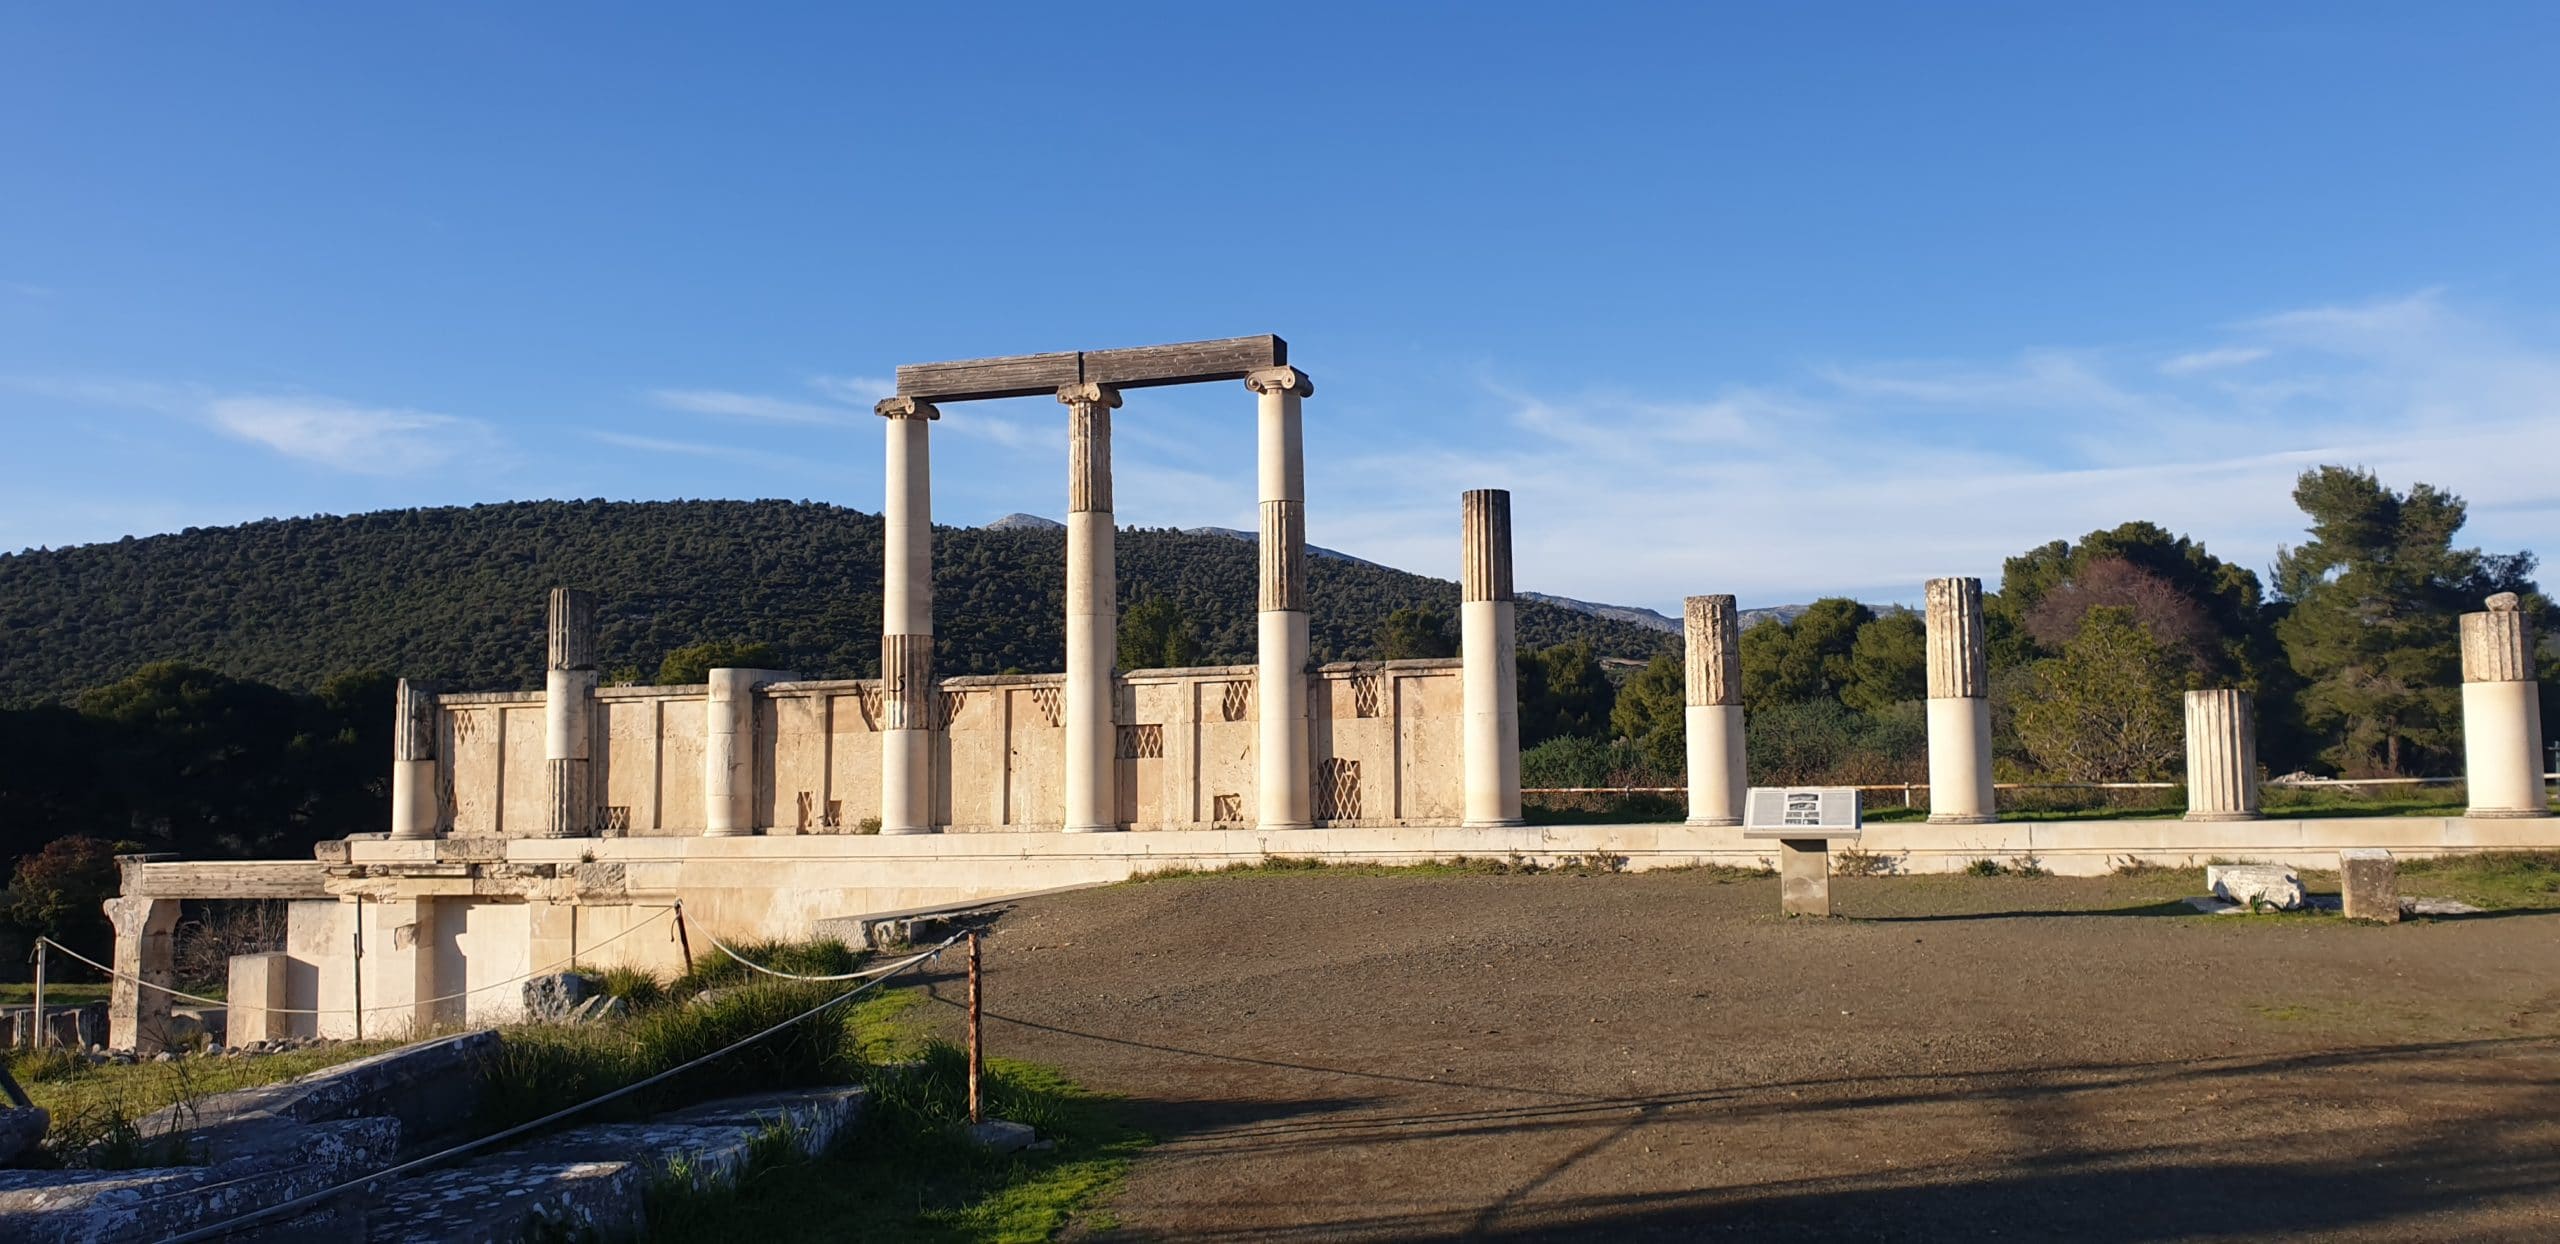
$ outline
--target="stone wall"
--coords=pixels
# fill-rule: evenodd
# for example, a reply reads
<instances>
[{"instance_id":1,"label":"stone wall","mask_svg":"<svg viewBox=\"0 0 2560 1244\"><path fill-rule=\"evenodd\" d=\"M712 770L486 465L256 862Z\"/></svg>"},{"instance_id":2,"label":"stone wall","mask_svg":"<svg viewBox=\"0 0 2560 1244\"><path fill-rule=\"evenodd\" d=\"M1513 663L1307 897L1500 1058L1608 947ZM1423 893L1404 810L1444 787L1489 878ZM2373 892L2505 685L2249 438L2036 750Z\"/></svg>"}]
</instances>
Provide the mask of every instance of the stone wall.
<instances>
[{"instance_id":1,"label":"stone wall","mask_svg":"<svg viewBox=\"0 0 2560 1244\"><path fill-rule=\"evenodd\" d=\"M1309 677L1311 783L1316 823L1349 826L1447 823L1461 815L1460 662L1431 660L1327 665ZM1132 830L1155 830L1249 824L1258 808L1254 666L1135 671L1115 678L1119 822ZM1014 832L1060 829L1064 803L1063 675L946 678L938 686L933 778L935 821L948 832ZM755 828L768 835L849 833L879 814L883 715L877 680L777 681L756 688L754 711ZM604 837L697 836L705 830L704 736L709 694L704 687L623 687L596 691L594 785ZM442 695L437 706L437 791L450 837L537 837L548 816L543 692Z\"/></svg>"}]
</instances>

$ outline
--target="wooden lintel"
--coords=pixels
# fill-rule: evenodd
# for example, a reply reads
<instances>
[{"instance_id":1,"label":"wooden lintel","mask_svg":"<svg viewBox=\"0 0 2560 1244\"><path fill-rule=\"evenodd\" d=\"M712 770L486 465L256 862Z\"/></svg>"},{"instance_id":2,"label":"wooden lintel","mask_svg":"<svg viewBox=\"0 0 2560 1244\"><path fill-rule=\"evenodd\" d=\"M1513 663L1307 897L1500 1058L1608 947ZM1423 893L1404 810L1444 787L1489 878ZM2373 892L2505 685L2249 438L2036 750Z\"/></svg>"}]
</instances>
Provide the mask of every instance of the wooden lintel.
<instances>
[{"instance_id":1,"label":"wooden lintel","mask_svg":"<svg viewBox=\"0 0 2560 1244\"><path fill-rule=\"evenodd\" d=\"M1275 335L1266 335L1109 350L1039 354L899 366L896 371L898 396L930 401L962 401L1050 394L1068 384L1093 383L1132 388L1241 379L1255 371L1288 364L1286 341Z\"/></svg>"},{"instance_id":2,"label":"wooden lintel","mask_svg":"<svg viewBox=\"0 0 2560 1244\"><path fill-rule=\"evenodd\" d=\"M1084 382L1130 388L1243 379L1254 371L1287 365L1287 347L1284 339L1269 334L1239 338L1084 352L1082 359Z\"/></svg>"},{"instance_id":3,"label":"wooden lintel","mask_svg":"<svg viewBox=\"0 0 2560 1244\"><path fill-rule=\"evenodd\" d=\"M929 401L959 401L1054 394L1059 388L1082 381L1079 353L1065 352L898 366L896 374L898 396Z\"/></svg>"},{"instance_id":4,"label":"wooden lintel","mask_svg":"<svg viewBox=\"0 0 2560 1244\"><path fill-rule=\"evenodd\" d=\"M174 899L315 899L328 897L325 866L316 861L231 861L151 862L142 864L124 890L127 896Z\"/></svg>"}]
</instances>

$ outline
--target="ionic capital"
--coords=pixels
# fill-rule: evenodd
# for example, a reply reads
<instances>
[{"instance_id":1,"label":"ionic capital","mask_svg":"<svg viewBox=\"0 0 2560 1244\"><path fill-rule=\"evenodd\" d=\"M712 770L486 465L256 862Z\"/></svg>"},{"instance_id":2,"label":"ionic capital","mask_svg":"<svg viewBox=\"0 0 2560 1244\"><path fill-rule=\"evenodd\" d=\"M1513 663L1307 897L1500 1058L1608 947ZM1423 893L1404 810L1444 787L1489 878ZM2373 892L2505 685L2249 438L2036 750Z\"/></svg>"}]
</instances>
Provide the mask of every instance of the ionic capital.
<instances>
[{"instance_id":1,"label":"ionic capital","mask_svg":"<svg viewBox=\"0 0 2560 1244\"><path fill-rule=\"evenodd\" d=\"M894 396L883 400L875 405L875 413L886 418L896 419L905 418L931 420L937 420L941 417L938 408L931 403L908 397Z\"/></svg>"},{"instance_id":2,"label":"ionic capital","mask_svg":"<svg viewBox=\"0 0 2560 1244\"><path fill-rule=\"evenodd\" d=\"M1057 392L1058 401L1071 407L1099 407L1103 409L1117 409L1123 404L1118 388L1113 386L1089 382L1061 385Z\"/></svg>"},{"instance_id":3,"label":"ionic capital","mask_svg":"<svg viewBox=\"0 0 2560 1244\"><path fill-rule=\"evenodd\" d=\"M1267 394L1277 392L1293 392L1301 398L1311 397L1314 391L1311 378L1296 368L1283 366L1255 371L1246 376L1245 382L1249 389L1258 394Z\"/></svg>"}]
</instances>

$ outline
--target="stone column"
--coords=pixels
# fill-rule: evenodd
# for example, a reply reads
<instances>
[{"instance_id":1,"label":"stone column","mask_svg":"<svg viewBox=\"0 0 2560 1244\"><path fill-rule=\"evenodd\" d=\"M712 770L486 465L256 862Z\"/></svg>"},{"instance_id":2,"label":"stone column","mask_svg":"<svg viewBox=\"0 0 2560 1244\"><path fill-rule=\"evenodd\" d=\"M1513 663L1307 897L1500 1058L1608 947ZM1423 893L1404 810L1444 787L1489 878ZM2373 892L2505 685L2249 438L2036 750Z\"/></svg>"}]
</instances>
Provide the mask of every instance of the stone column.
<instances>
[{"instance_id":1,"label":"stone column","mask_svg":"<svg viewBox=\"0 0 2560 1244\"><path fill-rule=\"evenodd\" d=\"M1981 583L1979 578L1935 578L1926 584L1926 631L1927 721L1931 824L1974 824L1995 821L1986 658Z\"/></svg>"},{"instance_id":2,"label":"stone column","mask_svg":"<svg viewBox=\"0 0 2560 1244\"><path fill-rule=\"evenodd\" d=\"M1684 613L1686 703L1685 724L1689 813L1687 824L1708 827L1740 825L1746 788L1744 719L1740 699L1739 632L1736 599L1733 595L1687 596Z\"/></svg>"},{"instance_id":3,"label":"stone column","mask_svg":"<svg viewBox=\"0 0 2560 1244\"><path fill-rule=\"evenodd\" d=\"M762 671L724 668L709 670L704 743L704 808L706 836L743 836L756 832L754 801L756 789L755 687Z\"/></svg>"},{"instance_id":4,"label":"stone column","mask_svg":"<svg viewBox=\"0 0 2560 1244\"><path fill-rule=\"evenodd\" d=\"M552 589L548 613L548 667L545 704L546 745L549 791L546 837L593 837L597 829L597 810L592 781L591 754L595 691L598 683L593 593L567 588Z\"/></svg>"},{"instance_id":5,"label":"stone column","mask_svg":"<svg viewBox=\"0 0 2560 1244\"><path fill-rule=\"evenodd\" d=\"M932 543L928 427L940 414L934 406L906 398L890 398L875 408L887 421L887 440L882 651L882 834L930 833L934 830L933 748L934 712Z\"/></svg>"},{"instance_id":6,"label":"stone column","mask_svg":"<svg viewBox=\"0 0 2560 1244\"><path fill-rule=\"evenodd\" d=\"M1068 832L1102 832L1120 829L1117 818L1113 668L1116 660L1115 532L1111 481L1110 412L1122 403L1116 388L1089 383L1061 387L1057 397L1070 408L1070 480L1066 546L1067 575L1066 674L1064 693L1064 829Z\"/></svg>"},{"instance_id":7,"label":"stone column","mask_svg":"<svg viewBox=\"0 0 2560 1244\"><path fill-rule=\"evenodd\" d=\"M1255 372L1245 382L1258 397L1258 442L1260 583L1258 605L1257 754L1259 829L1308 829L1312 823L1312 770L1308 708L1310 644L1309 617L1305 607L1305 540L1302 399L1312 395L1312 383L1301 371L1284 367Z\"/></svg>"},{"instance_id":8,"label":"stone column","mask_svg":"<svg viewBox=\"0 0 2560 1244\"><path fill-rule=\"evenodd\" d=\"M2192 690L2185 693L2185 754L2188 821L2234 821L2259 819L2261 807L2252 698L2247 691L2233 689Z\"/></svg>"},{"instance_id":9,"label":"stone column","mask_svg":"<svg viewBox=\"0 0 2560 1244\"><path fill-rule=\"evenodd\" d=\"M2486 600L2486 611L2462 614L2459 625L2463 684L2463 731L2469 805L2466 815L2476 818L2517 818L2550 816L2543 773L2542 733L2534 657L2535 637L2515 593L2501 593Z\"/></svg>"},{"instance_id":10,"label":"stone column","mask_svg":"<svg viewBox=\"0 0 2560 1244\"><path fill-rule=\"evenodd\" d=\"M1519 767L1515 610L1509 491L1481 488L1463 493L1463 546L1461 620L1464 794L1464 824L1469 827L1501 827L1522 825Z\"/></svg>"},{"instance_id":11,"label":"stone column","mask_svg":"<svg viewBox=\"0 0 2560 1244\"><path fill-rule=\"evenodd\" d=\"M436 696L424 686L402 678L395 691L394 755L391 791L392 817L390 836L396 839L437 838L443 829L437 768L438 709Z\"/></svg>"},{"instance_id":12,"label":"stone column","mask_svg":"<svg viewBox=\"0 0 2560 1244\"><path fill-rule=\"evenodd\" d=\"M110 990L108 1048L152 1055L165 1049L173 999L166 990L175 986L173 935L181 905L173 899L128 896L106 899L103 905L115 931L113 963L117 973ZM118 862L128 881L124 888L130 892L134 870L127 861L140 862L140 857L120 857Z\"/></svg>"}]
</instances>

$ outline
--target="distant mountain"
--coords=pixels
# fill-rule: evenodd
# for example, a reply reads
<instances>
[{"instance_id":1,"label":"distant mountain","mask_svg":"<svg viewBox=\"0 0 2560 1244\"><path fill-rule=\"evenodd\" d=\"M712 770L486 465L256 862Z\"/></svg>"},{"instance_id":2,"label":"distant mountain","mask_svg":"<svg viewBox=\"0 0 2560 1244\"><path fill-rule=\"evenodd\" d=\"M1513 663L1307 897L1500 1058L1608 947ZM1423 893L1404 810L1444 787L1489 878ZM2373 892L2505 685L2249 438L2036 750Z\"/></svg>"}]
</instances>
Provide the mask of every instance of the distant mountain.
<instances>
[{"instance_id":1,"label":"distant mountain","mask_svg":"<svg viewBox=\"0 0 2560 1244\"><path fill-rule=\"evenodd\" d=\"M120 679L152 660L185 660L290 689L311 690L339 673L372 670L434 681L455 690L540 686L546 594L551 585L583 586L599 594L600 661L610 670L647 677L670 650L713 638L771 643L781 665L820 678L876 675L879 649L882 520L832 505L775 501L651 502L550 501L277 520L0 557L0 705L55 698ZM1063 666L1064 536L1056 523L1020 515L1004 527L937 529L935 561L937 667L948 675L1053 670ZM1229 536L1123 528L1115 565L1124 598L1169 597L1198 629L1202 663L1245 663L1255 659L1258 564L1252 544ZM1319 661L1372 658L1382 620L1397 608L1421 605L1456 614L1457 585L1349 558L1324 555L1307 566L1312 648ZM1659 631L1530 601L1519 612L1518 639L1527 648L1588 639L1603 656L1642 659L1677 646Z\"/></svg>"},{"instance_id":2,"label":"distant mountain","mask_svg":"<svg viewBox=\"0 0 2560 1244\"><path fill-rule=\"evenodd\" d=\"M1257 544L1260 536L1255 532L1223 527L1204 526L1182 529L1182 534L1197 536L1218 536ZM1310 556L1337 560L1363 566L1384 569L1393 569L1382 564L1328 548L1309 544L1305 549Z\"/></svg>"},{"instance_id":3,"label":"distant mountain","mask_svg":"<svg viewBox=\"0 0 2560 1244\"><path fill-rule=\"evenodd\" d=\"M1683 620L1643 607L1611 605L1524 591L1517 593L1518 597L1597 617L1675 635L1684 630ZM1739 629L1748 630L1764 621L1787 622L1802 614L1809 606L1802 604L1786 605L1739 610L1737 615Z\"/></svg>"},{"instance_id":4,"label":"distant mountain","mask_svg":"<svg viewBox=\"0 0 2560 1244\"><path fill-rule=\"evenodd\" d=\"M1064 530L1064 523L1036 515L1017 512L1006 515L980 526L980 530L997 531L1038 530Z\"/></svg>"}]
</instances>

